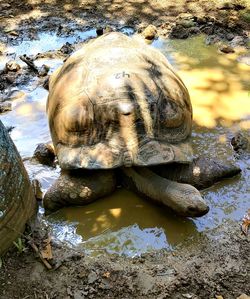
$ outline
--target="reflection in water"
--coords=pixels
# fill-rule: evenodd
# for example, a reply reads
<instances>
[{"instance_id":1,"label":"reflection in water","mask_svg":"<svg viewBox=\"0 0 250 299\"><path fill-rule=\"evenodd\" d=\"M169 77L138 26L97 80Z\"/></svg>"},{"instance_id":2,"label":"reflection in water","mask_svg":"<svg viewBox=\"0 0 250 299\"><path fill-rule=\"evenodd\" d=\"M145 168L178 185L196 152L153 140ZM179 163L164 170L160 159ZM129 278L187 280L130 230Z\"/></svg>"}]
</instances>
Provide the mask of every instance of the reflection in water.
<instances>
[{"instance_id":1,"label":"reflection in water","mask_svg":"<svg viewBox=\"0 0 250 299\"><path fill-rule=\"evenodd\" d=\"M51 140L49 132L47 118L45 112L46 103L47 97L47 91L41 87L39 87L34 90L28 93L25 101L15 102L13 104L14 108L11 112L1 115L1 119L4 124L8 126L13 126L15 127L11 134L11 136L15 143L22 157L30 157L32 156L37 144L43 142L47 142Z\"/></svg>"},{"instance_id":2,"label":"reflection in water","mask_svg":"<svg viewBox=\"0 0 250 299\"><path fill-rule=\"evenodd\" d=\"M96 243L97 247L104 247L110 242L107 240L111 240L113 250L108 247L111 251L123 252L123 250L130 250L135 254L136 248L141 251L146 250L145 246L155 248L166 248L167 243L173 246L181 242L189 236L195 236L197 232L194 222L188 219L177 217L168 211L164 207L156 206L150 202L141 198L133 193L123 189L118 189L115 193L109 196L83 207L72 207L64 208L54 214L51 219L59 221L67 221L68 223L77 222L76 233L82 236L84 241L93 238L91 242L86 243L89 249L90 244ZM126 236L129 236L130 243L126 243ZM144 239L144 242L140 241L140 239Z\"/></svg>"},{"instance_id":3,"label":"reflection in water","mask_svg":"<svg viewBox=\"0 0 250 299\"><path fill-rule=\"evenodd\" d=\"M186 41L184 40L172 40L169 42L170 52L179 66L179 73L189 90L193 106L194 114L194 120L198 125L212 128L223 120L223 125L230 126L232 123L250 115L249 95L250 85L249 76L250 66L236 62L239 53L226 54L218 53L216 47L212 46L204 46L204 36L199 36Z\"/></svg>"},{"instance_id":4,"label":"reflection in water","mask_svg":"<svg viewBox=\"0 0 250 299\"><path fill-rule=\"evenodd\" d=\"M132 255L159 248L170 248L180 243L185 239L197 236L198 232L214 227L230 219L239 220L249 207L250 197L250 159L242 161L236 161L243 170L241 177L226 180L202 192L210 207L210 212L202 218L191 220L178 218L160 207L154 205L123 189L118 190L115 194L84 207L65 208L50 217L49 221L53 224L55 234L62 240L65 239L74 244L78 244L88 250L106 249L110 252L115 252ZM232 161L233 153L229 143L232 133L239 129L249 130L250 126L249 84L249 65L237 62L237 54L219 54L214 46L205 46L204 39L201 35L188 40L169 40L157 39L152 45L162 50L175 66L190 92L194 110L194 117L193 142L195 154L219 159L223 161ZM49 142L50 139L45 111L47 92L39 87L35 89L29 85L21 87L27 95L13 102L14 108L12 112L0 116L5 125L11 125L16 127L11 134L22 156L31 157L38 142ZM58 175L59 170L41 166L27 161L26 166L31 177L35 177L40 180L44 191L51 185ZM34 48L32 42L43 45L42 51L60 48L68 39L64 37L57 38L50 34L45 40L45 32L41 40L30 42L29 49L34 49L36 55L41 49ZM50 59L36 63L45 63L53 69L62 62ZM26 44L14 46L13 51L19 54L23 54L22 46ZM133 33L125 28L127 34ZM73 40L77 41L74 35Z\"/></svg>"},{"instance_id":5,"label":"reflection in water","mask_svg":"<svg viewBox=\"0 0 250 299\"><path fill-rule=\"evenodd\" d=\"M72 33L65 37L52 32L45 32L39 33L37 39L29 40L24 40L19 44L5 49L9 54L13 52L16 56L25 55L23 54L30 55L34 55L52 50L57 50L61 48L66 42L73 44L75 43L84 41L90 38L96 37L96 29L89 29L91 30L84 31L76 30Z\"/></svg>"}]
</instances>

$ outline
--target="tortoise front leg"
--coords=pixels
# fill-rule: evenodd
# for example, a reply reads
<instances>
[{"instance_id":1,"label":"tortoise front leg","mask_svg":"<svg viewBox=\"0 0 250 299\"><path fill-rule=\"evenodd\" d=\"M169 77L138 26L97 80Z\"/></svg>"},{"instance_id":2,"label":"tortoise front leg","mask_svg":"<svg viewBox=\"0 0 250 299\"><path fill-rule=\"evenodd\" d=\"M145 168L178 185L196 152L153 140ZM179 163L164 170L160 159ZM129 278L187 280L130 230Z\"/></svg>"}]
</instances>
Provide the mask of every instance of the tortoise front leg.
<instances>
[{"instance_id":1,"label":"tortoise front leg","mask_svg":"<svg viewBox=\"0 0 250 299\"><path fill-rule=\"evenodd\" d=\"M48 214L61 208L65 206L74 205L84 205L94 201L111 193L115 190L116 185L116 181L115 172L112 170L72 170L70 171L62 171L60 176L47 192L44 197L43 202L46 214Z\"/></svg>"}]
</instances>

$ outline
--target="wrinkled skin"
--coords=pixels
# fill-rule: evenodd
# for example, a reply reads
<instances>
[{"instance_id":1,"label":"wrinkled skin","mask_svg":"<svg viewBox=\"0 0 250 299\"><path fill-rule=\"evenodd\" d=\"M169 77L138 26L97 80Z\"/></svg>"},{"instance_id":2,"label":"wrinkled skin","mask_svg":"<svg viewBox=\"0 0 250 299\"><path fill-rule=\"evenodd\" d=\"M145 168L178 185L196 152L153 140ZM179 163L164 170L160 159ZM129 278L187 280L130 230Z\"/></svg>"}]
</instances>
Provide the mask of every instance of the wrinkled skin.
<instances>
[{"instance_id":1,"label":"wrinkled skin","mask_svg":"<svg viewBox=\"0 0 250 299\"><path fill-rule=\"evenodd\" d=\"M48 214L64 206L71 205L85 205L109 194L113 192L118 184L122 184L126 188L130 189L146 198L148 198L171 209L179 215L193 217L201 216L207 213L209 209L207 205L196 188L200 189L204 189L225 178L231 177L241 172L238 167L230 165L224 165L206 158L201 157L188 164L182 164L172 163L168 165L162 165L146 168L120 168L116 170L102 170L98 171L82 170L63 171L58 179L53 186L49 189L44 198L44 206ZM191 193L191 197L186 195ZM177 184L177 189L174 185Z\"/></svg>"}]
</instances>

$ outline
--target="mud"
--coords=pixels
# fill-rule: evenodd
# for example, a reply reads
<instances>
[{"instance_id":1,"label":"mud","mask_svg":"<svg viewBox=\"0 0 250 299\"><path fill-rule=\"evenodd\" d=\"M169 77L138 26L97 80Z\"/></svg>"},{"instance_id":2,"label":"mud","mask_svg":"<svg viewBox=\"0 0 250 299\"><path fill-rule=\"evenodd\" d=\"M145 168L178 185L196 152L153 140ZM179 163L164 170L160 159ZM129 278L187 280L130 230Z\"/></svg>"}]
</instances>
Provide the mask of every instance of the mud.
<instances>
[{"instance_id":1,"label":"mud","mask_svg":"<svg viewBox=\"0 0 250 299\"><path fill-rule=\"evenodd\" d=\"M16 251L10 251L4 258L0 276L1 298L124 298L222 298L235 299L243 293L249 293L250 270L249 257L249 239L239 233L239 225L232 222L226 224L216 228L216 232L212 230L206 235L197 235L195 244L188 242L173 250L161 250L131 258L114 255L108 255L102 252L96 257L85 255L81 251L67 247L61 243L53 243L53 270L49 271L41 264L30 250L18 255Z\"/></svg>"},{"instance_id":2,"label":"mud","mask_svg":"<svg viewBox=\"0 0 250 299\"><path fill-rule=\"evenodd\" d=\"M203 193L211 208L209 215L199 220L181 219L122 190L118 190L114 196L84 208L71 208L63 210L46 220L41 206L37 229L27 230L26 236L30 236L41 250L44 239L51 235L53 259L49 261L54 269L48 272L23 236L24 251L20 254L15 246L1 259L0 276L0 298L161 298L236 298L244 293L250 295L249 238L241 233L240 227L241 219L249 207L249 155L234 156L230 143L233 133L239 130L248 135L249 129L249 52L249 23L245 17L249 8L247 1L226 6L210 1L133 1L128 2L83 0L75 2L6 1L0 4L0 25L2 30L0 34L0 68L4 70L6 62L13 59L22 67L15 72L10 70L1 72L0 104L11 102L13 111L0 115L1 119L12 130L11 134L23 158L30 177L41 181L42 191L46 191L57 177L60 169L43 166L31 159L37 144L50 142L46 117L44 115L47 92L44 88L48 80L45 65L49 65L48 75L83 43L104 31L119 30L129 35L142 32L150 23L156 27L159 38L153 41L153 45L161 49L175 65L190 91L194 108L194 147L196 155L201 153L211 157L216 156L225 160L234 160L243 170L242 176L221 183ZM38 71L18 58L25 53ZM217 48L233 47L234 53L218 53ZM192 36L199 39L190 39L190 43L185 44L185 39ZM212 48L205 48L204 43L216 46ZM45 76L38 76L43 69ZM230 86L224 83L230 79ZM171 42L164 38L171 37ZM184 39L176 41L175 37Z\"/></svg>"}]
</instances>

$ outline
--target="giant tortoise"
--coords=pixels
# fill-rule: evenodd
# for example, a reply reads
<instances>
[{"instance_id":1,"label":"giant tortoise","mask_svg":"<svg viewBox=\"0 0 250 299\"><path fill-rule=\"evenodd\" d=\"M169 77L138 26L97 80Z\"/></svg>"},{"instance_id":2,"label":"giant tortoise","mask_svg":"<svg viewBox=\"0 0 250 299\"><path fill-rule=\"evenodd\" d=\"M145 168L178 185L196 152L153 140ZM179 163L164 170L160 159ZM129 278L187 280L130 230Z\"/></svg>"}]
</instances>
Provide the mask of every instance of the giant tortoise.
<instances>
[{"instance_id":1,"label":"giant tortoise","mask_svg":"<svg viewBox=\"0 0 250 299\"><path fill-rule=\"evenodd\" d=\"M233 166L225 166L205 158L193 159L190 138L192 126L192 108L188 91L183 82L175 72L164 55L141 40L115 32L102 36L88 43L70 57L66 61L50 78L47 111L51 135L58 161L62 170L60 177L45 195L44 202L45 209L49 212L66 205L83 205L113 192L119 183L131 188L145 197L168 206L178 214L186 216L201 216L208 212L209 208L194 185L205 188L224 177L235 175L240 170Z\"/></svg>"},{"instance_id":2,"label":"giant tortoise","mask_svg":"<svg viewBox=\"0 0 250 299\"><path fill-rule=\"evenodd\" d=\"M0 120L0 256L6 251L23 231L26 223L36 211L36 202L32 187L20 156L6 129Z\"/></svg>"}]
</instances>

